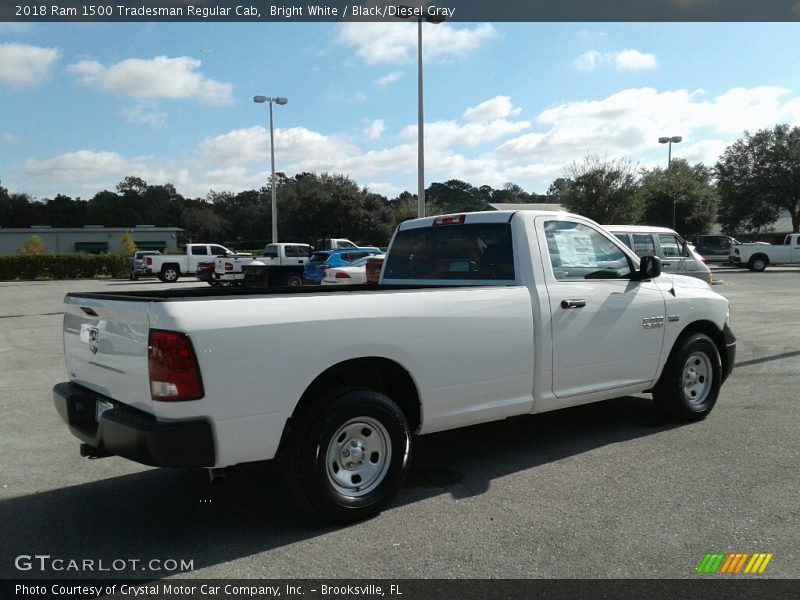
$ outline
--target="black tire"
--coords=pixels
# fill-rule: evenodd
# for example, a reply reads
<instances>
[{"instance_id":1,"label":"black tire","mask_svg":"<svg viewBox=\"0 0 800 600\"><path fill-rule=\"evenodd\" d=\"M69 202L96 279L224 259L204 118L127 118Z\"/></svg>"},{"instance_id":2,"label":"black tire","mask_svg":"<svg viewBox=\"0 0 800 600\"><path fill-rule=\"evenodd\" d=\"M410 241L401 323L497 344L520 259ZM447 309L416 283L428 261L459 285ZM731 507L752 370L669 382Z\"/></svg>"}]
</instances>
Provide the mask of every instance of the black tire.
<instances>
[{"instance_id":1,"label":"black tire","mask_svg":"<svg viewBox=\"0 0 800 600\"><path fill-rule=\"evenodd\" d=\"M696 332L683 335L677 340L659 381L653 393L656 404L664 415L673 420L684 422L690 422L702 420L710 413L716 402L720 390L722 369L720 356L716 344L705 334Z\"/></svg>"},{"instance_id":2,"label":"black tire","mask_svg":"<svg viewBox=\"0 0 800 600\"><path fill-rule=\"evenodd\" d=\"M311 514L336 522L353 522L375 516L392 501L404 481L410 464L412 439L405 416L398 406L383 393L366 389L339 389L331 392L310 403L294 417L284 457L284 469L290 489L300 505Z\"/></svg>"},{"instance_id":3,"label":"black tire","mask_svg":"<svg viewBox=\"0 0 800 600\"><path fill-rule=\"evenodd\" d=\"M166 265L162 267L159 278L164 282L173 283L177 282L180 277L180 271L178 267L171 265Z\"/></svg>"},{"instance_id":4,"label":"black tire","mask_svg":"<svg viewBox=\"0 0 800 600\"><path fill-rule=\"evenodd\" d=\"M283 285L290 287L299 287L303 285L303 280L301 276L296 274L289 274L286 278Z\"/></svg>"},{"instance_id":5,"label":"black tire","mask_svg":"<svg viewBox=\"0 0 800 600\"><path fill-rule=\"evenodd\" d=\"M763 254L759 254L752 256L748 264L748 268L753 271L758 272L762 272L766 269L769 264L769 260L767 256Z\"/></svg>"}]
</instances>

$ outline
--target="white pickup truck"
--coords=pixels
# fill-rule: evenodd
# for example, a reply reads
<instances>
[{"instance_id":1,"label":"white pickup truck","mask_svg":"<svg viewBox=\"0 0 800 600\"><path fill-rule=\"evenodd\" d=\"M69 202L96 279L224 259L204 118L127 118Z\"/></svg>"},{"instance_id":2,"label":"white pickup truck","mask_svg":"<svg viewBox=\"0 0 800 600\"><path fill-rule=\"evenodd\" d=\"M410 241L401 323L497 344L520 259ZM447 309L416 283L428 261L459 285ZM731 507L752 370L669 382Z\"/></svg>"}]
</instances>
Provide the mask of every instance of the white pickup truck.
<instances>
[{"instance_id":1,"label":"white pickup truck","mask_svg":"<svg viewBox=\"0 0 800 600\"><path fill-rule=\"evenodd\" d=\"M234 256L217 258L215 266L214 283L225 285L245 283L245 266L260 267L259 272L266 281L266 285L283 285L294 287L304 284L302 278L304 266L313 253L313 249L310 245L301 243L275 243L265 246L263 258L250 255L243 257Z\"/></svg>"},{"instance_id":2,"label":"white pickup truck","mask_svg":"<svg viewBox=\"0 0 800 600\"><path fill-rule=\"evenodd\" d=\"M785 236L783 244L778 245L759 243L741 243L731 247L729 262L739 266L747 266L751 271L762 272L770 265L800 264L800 233L793 233Z\"/></svg>"},{"instance_id":3,"label":"white pickup truck","mask_svg":"<svg viewBox=\"0 0 800 600\"><path fill-rule=\"evenodd\" d=\"M530 413L537 413L649 391L662 411L676 421L699 421L709 414L734 363L735 339L729 326L729 303L702 280L662 273L658 257L640 258L605 229L581 216L541 211L502 211L422 218L403 223L395 230L378 285L251 289L225 288L66 294L63 342L69 381L54 386L55 407L81 444L81 454L92 457L116 455L153 466L221 468L243 462L279 458L299 505L327 519L347 522L374 515L390 502L408 471L415 436Z\"/></svg>"},{"instance_id":4,"label":"white pickup truck","mask_svg":"<svg viewBox=\"0 0 800 600\"><path fill-rule=\"evenodd\" d=\"M182 276L195 276L197 269L198 263L210 260L218 256L234 256L234 252L218 244L192 243L186 245L185 254L177 255L159 255L145 256L143 273L157 275L163 282L176 282Z\"/></svg>"}]
</instances>

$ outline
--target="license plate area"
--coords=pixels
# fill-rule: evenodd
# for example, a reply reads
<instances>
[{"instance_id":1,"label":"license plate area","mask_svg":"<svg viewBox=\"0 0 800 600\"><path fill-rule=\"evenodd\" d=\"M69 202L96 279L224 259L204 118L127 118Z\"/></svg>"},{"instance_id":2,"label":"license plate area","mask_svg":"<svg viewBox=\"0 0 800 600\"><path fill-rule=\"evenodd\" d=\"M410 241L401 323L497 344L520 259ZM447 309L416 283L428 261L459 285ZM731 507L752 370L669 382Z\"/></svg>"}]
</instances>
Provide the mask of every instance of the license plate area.
<instances>
[{"instance_id":1,"label":"license plate area","mask_svg":"<svg viewBox=\"0 0 800 600\"><path fill-rule=\"evenodd\" d=\"M99 423L102 414L108 410L115 408L112 403L105 400L98 399L96 402L95 417L97 422Z\"/></svg>"}]
</instances>

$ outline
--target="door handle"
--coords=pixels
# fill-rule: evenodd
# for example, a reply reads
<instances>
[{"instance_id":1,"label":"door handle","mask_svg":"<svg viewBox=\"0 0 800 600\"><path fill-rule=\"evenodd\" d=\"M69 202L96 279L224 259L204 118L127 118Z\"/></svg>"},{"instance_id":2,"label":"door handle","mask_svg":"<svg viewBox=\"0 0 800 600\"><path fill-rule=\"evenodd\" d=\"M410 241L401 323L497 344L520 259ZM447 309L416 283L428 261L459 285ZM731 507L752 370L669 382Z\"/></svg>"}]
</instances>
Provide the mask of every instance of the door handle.
<instances>
[{"instance_id":1,"label":"door handle","mask_svg":"<svg viewBox=\"0 0 800 600\"><path fill-rule=\"evenodd\" d=\"M666 267L670 266L671 263L670 262L666 262L662 261L662 267Z\"/></svg>"},{"instance_id":2,"label":"door handle","mask_svg":"<svg viewBox=\"0 0 800 600\"><path fill-rule=\"evenodd\" d=\"M573 309L578 308L585 307L586 301L582 299L566 299L561 301L561 307L565 309Z\"/></svg>"}]
</instances>

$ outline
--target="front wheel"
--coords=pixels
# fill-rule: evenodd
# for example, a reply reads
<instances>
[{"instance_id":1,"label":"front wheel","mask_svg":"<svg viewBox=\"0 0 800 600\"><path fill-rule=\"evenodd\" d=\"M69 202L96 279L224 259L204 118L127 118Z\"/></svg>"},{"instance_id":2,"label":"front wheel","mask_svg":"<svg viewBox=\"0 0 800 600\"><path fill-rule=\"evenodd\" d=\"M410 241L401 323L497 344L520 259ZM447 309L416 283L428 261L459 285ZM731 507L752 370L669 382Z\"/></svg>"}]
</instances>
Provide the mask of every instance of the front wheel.
<instances>
[{"instance_id":1,"label":"front wheel","mask_svg":"<svg viewBox=\"0 0 800 600\"><path fill-rule=\"evenodd\" d=\"M678 339L671 353L658 384L653 393L657 406L665 415L674 420L686 422L702 420L709 414L716 402L721 387L721 360L716 344L707 335L700 333L692 333Z\"/></svg>"},{"instance_id":2,"label":"front wheel","mask_svg":"<svg viewBox=\"0 0 800 600\"><path fill-rule=\"evenodd\" d=\"M748 265L750 269L756 272L763 272L767 267L769 263L768 259L762 255L757 255L751 259Z\"/></svg>"},{"instance_id":3,"label":"front wheel","mask_svg":"<svg viewBox=\"0 0 800 600\"><path fill-rule=\"evenodd\" d=\"M301 505L310 512L329 520L340 522L354 522L378 514L394 497L401 486L410 465L411 449L411 435L404 414L392 400L380 392L366 389L334 391L313 402L292 419L293 427L287 449L286 474L293 493Z\"/></svg>"}]
</instances>

